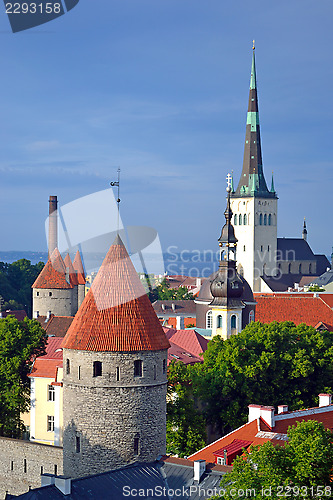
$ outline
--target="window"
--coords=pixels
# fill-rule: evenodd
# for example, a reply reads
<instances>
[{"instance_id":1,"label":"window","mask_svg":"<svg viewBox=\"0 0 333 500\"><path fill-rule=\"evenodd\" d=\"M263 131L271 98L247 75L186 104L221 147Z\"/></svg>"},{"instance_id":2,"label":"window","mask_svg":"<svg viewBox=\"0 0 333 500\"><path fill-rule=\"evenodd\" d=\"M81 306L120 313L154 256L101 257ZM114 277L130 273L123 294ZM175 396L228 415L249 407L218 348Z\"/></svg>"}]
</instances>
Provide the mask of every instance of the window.
<instances>
[{"instance_id":1,"label":"window","mask_svg":"<svg viewBox=\"0 0 333 500\"><path fill-rule=\"evenodd\" d=\"M166 372L166 361L167 360L163 359L163 374L167 373Z\"/></svg>"},{"instance_id":2,"label":"window","mask_svg":"<svg viewBox=\"0 0 333 500\"><path fill-rule=\"evenodd\" d=\"M41 466L41 470L40 474L43 475L43 466Z\"/></svg>"},{"instance_id":3,"label":"window","mask_svg":"<svg viewBox=\"0 0 333 500\"><path fill-rule=\"evenodd\" d=\"M119 381L120 379L120 368L118 367L116 367L116 381Z\"/></svg>"},{"instance_id":4,"label":"window","mask_svg":"<svg viewBox=\"0 0 333 500\"><path fill-rule=\"evenodd\" d=\"M236 324L237 324L236 322L237 318L236 320L236 315L232 315L231 318L231 329L236 329Z\"/></svg>"},{"instance_id":5,"label":"window","mask_svg":"<svg viewBox=\"0 0 333 500\"><path fill-rule=\"evenodd\" d=\"M247 225L247 216L245 213L243 219L243 224L246 225Z\"/></svg>"},{"instance_id":6,"label":"window","mask_svg":"<svg viewBox=\"0 0 333 500\"><path fill-rule=\"evenodd\" d=\"M57 475L57 466L55 463L54 468L54 475Z\"/></svg>"},{"instance_id":7,"label":"window","mask_svg":"<svg viewBox=\"0 0 333 500\"><path fill-rule=\"evenodd\" d=\"M217 457L217 464L220 465L226 465L225 463L225 459L222 457Z\"/></svg>"},{"instance_id":8,"label":"window","mask_svg":"<svg viewBox=\"0 0 333 500\"><path fill-rule=\"evenodd\" d=\"M264 225L267 225L267 214L264 214Z\"/></svg>"},{"instance_id":9,"label":"window","mask_svg":"<svg viewBox=\"0 0 333 500\"><path fill-rule=\"evenodd\" d=\"M39 296L41 294L38 292L36 292L36 296Z\"/></svg>"},{"instance_id":10,"label":"window","mask_svg":"<svg viewBox=\"0 0 333 500\"><path fill-rule=\"evenodd\" d=\"M254 321L255 313L254 315L254 310L251 310L249 314L249 323Z\"/></svg>"},{"instance_id":11,"label":"window","mask_svg":"<svg viewBox=\"0 0 333 500\"><path fill-rule=\"evenodd\" d=\"M156 380L157 374L157 368L155 364L154 366L154 380Z\"/></svg>"},{"instance_id":12,"label":"window","mask_svg":"<svg viewBox=\"0 0 333 500\"><path fill-rule=\"evenodd\" d=\"M259 224L262 225L263 223L263 218L262 214L260 214L259 219Z\"/></svg>"},{"instance_id":13,"label":"window","mask_svg":"<svg viewBox=\"0 0 333 500\"><path fill-rule=\"evenodd\" d=\"M81 368L82 367L78 366L78 380L82 379L81 378Z\"/></svg>"},{"instance_id":14,"label":"window","mask_svg":"<svg viewBox=\"0 0 333 500\"><path fill-rule=\"evenodd\" d=\"M236 213L234 216L234 225L237 225L238 218Z\"/></svg>"},{"instance_id":15,"label":"window","mask_svg":"<svg viewBox=\"0 0 333 500\"><path fill-rule=\"evenodd\" d=\"M246 250L246 246L244 244L243 249L244 253Z\"/></svg>"},{"instance_id":16,"label":"window","mask_svg":"<svg viewBox=\"0 0 333 500\"><path fill-rule=\"evenodd\" d=\"M243 215L239 214L239 225L242 225L242 216Z\"/></svg>"},{"instance_id":17,"label":"window","mask_svg":"<svg viewBox=\"0 0 333 500\"><path fill-rule=\"evenodd\" d=\"M218 315L217 318L217 328L222 328L222 315Z\"/></svg>"},{"instance_id":18,"label":"window","mask_svg":"<svg viewBox=\"0 0 333 500\"><path fill-rule=\"evenodd\" d=\"M134 440L134 455L139 455L139 437L135 437Z\"/></svg>"},{"instance_id":19,"label":"window","mask_svg":"<svg viewBox=\"0 0 333 500\"><path fill-rule=\"evenodd\" d=\"M48 385L48 401L55 401L55 387L51 385Z\"/></svg>"},{"instance_id":20,"label":"window","mask_svg":"<svg viewBox=\"0 0 333 500\"><path fill-rule=\"evenodd\" d=\"M53 432L54 430L54 416L47 416L47 431L49 432Z\"/></svg>"},{"instance_id":21,"label":"window","mask_svg":"<svg viewBox=\"0 0 333 500\"><path fill-rule=\"evenodd\" d=\"M268 225L271 225L272 223L272 216L273 215L269 214L268 219Z\"/></svg>"},{"instance_id":22,"label":"window","mask_svg":"<svg viewBox=\"0 0 333 500\"><path fill-rule=\"evenodd\" d=\"M289 264L288 267L288 273L291 273L291 264Z\"/></svg>"},{"instance_id":23,"label":"window","mask_svg":"<svg viewBox=\"0 0 333 500\"><path fill-rule=\"evenodd\" d=\"M52 292L49 292L49 296L51 297L52 296Z\"/></svg>"},{"instance_id":24,"label":"window","mask_svg":"<svg viewBox=\"0 0 333 500\"><path fill-rule=\"evenodd\" d=\"M102 376L102 363L99 361L94 361L93 366L93 377L97 377Z\"/></svg>"},{"instance_id":25,"label":"window","mask_svg":"<svg viewBox=\"0 0 333 500\"><path fill-rule=\"evenodd\" d=\"M267 248L268 252L270 251L270 247L269 244Z\"/></svg>"},{"instance_id":26,"label":"window","mask_svg":"<svg viewBox=\"0 0 333 500\"><path fill-rule=\"evenodd\" d=\"M207 312L206 317L206 328L208 329L212 329L212 312L211 310Z\"/></svg>"},{"instance_id":27,"label":"window","mask_svg":"<svg viewBox=\"0 0 333 500\"><path fill-rule=\"evenodd\" d=\"M70 360L68 359L66 359L66 374L70 374Z\"/></svg>"},{"instance_id":28,"label":"window","mask_svg":"<svg viewBox=\"0 0 333 500\"><path fill-rule=\"evenodd\" d=\"M75 449L76 453L80 453L81 451L81 447L80 436L77 435L75 441Z\"/></svg>"},{"instance_id":29,"label":"window","mask_svg":"<svg viewBox=\"0 0 333 500\"><path fill-rule=\"evenodd\" d=\"M299 272L301 275L302 271L302 264L299 264Z\"/></svg>"},{"instance_id":30,"label":"window","mask_svg":"<svg viewBox=\"0 0 333 500\"><path fill-rule=\"evenodd\" d=\"M140 360L135 360L134 363L134 377L142 377L142 361Z\"/></svg>"},{"instance_id":31,"label":"window","mask_svg":"<svg viewBox=\"0 0 333 500\"><path fill-rule=\"evenodd\" d=\"M263 252L263 245L261 245L261 252Z\"/></svg>"},{"instance_id":32,"label":"window","mask_svg":"<svg viewBox=\"0 0 333 500\"><path fill-rule=\"evenodd\" d=\"M24 459L24 473L27 473L27 461L28 460Z\"/></svg>"},{"instance_id":33,"label":"window","mask_svg":"<svg viewBox=\"0 0 333 500\"><path fill-rule=\"evenodd\" d=\"M14 469L14 463L15 462L11 461L11 471L15 470Z\"/></svg>"},{"instance_id":34,"label":"window","mask_svg":"<svg viewBox=\"0 0 333 500\"><path fill-rule=\"evenodd\" d=\"M312 266L310 262L309 269L309 274L313 273L312 272Z\"/></svg>"}]
</instances>

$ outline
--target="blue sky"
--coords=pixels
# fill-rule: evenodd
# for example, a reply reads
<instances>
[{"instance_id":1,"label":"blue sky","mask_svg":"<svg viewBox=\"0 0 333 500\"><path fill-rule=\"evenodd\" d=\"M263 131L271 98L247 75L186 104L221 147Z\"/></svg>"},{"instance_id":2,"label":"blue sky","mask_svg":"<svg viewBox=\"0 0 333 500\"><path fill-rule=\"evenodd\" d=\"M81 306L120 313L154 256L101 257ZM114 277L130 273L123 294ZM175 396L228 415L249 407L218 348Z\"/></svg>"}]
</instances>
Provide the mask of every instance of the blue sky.
<instances>
[{"instance_id":1,"label":"blue sky","mask_svg":"<svg viewBox=\"0 0 333 500\"><path fill-rule=\"evenodd\" d=\"M273 169L279 200L278 236L300 237L304 215L308 223L309 242L316 252L329 254L333 243L332 227L330 218L333 180L332 140L333 32L332 27L333 5L331 0L289 2L201 0L81 0L71 12L43 26L15 34L11 32L4 10L0 11L1 66L0 137L0 208L2 235L0 250L45 250L44 222L48 208L48 196L57 194L61 205L104 188L115 178L118 165L122 170L122 217L125 224L151 226L158 230L164 251L170 245L192 250L216 248L225 206L225 176L233 169L236 184L241 173L252 50L252 38L256 38L256 58L264 170L268 180Z\"/></svg>"}]
</instances>

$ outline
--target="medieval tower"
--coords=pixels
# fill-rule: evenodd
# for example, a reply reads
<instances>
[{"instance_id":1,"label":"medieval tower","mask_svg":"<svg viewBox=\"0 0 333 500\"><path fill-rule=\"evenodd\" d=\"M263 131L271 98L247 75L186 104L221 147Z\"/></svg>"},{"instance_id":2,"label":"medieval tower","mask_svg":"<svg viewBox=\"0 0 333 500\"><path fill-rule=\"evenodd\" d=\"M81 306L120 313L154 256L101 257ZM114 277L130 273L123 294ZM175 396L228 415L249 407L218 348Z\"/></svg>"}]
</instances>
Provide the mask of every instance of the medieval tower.
<instances>
[{"instance_id":1,"label":"medieval tower","mask_svg":"<svg viewBox=\"0 0 333 500\"><path fill-rule=\"evenodd\" d=\"M146 462L153 461L160 455L165 453L166 435L167 351L169 344L121 239L117 236L63 341L64 382L64 432L63 436L64 458L64 474L77 477L105 471L137 461Z\"/></svg>"},{"instance_id":2,"label":"medieval tower","mask_svg":"<svg viewBox=\"0 0 333 500\"><path fill-rule=\"evenodd\" d=\"M238 269L248 282L254 291L260 291L260 276L275 276L277 272L276 266L277 244L277 196L274 188L273 177L270 190L268 189L264 175L262 158L260 132L255 61L255 52L253 46L253 52L248 109L247 116L243 167L240 180L237 189L231 193L231 206L234 216L233 223L238 241Z\"/></svg>"}]
</instances>

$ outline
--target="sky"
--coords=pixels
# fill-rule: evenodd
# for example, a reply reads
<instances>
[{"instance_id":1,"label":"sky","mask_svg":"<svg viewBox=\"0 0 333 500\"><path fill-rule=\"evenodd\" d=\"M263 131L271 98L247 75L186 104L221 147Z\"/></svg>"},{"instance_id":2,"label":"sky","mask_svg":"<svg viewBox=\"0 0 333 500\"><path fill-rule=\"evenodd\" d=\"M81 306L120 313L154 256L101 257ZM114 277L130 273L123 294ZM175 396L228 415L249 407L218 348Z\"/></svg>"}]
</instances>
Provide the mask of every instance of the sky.
<instances>
[{"instance_id":1,"label":"sky","mask_svg":"<svg viewBox=\"0 0 333 500\"><path fill-rule=\"evenodd\" d=\"M278 197L278 236L300 237L304 216L308 226L308 241L315 252L330 254L333 243L331 216L333 177L332 143L333 71L332 0L233 1L211 0L80 0L77 6L65 15L39 27L13 34L2 4L0 11L0 62L2 70L0 108L0 204L1 230L0 251L23 250L45 251L44 221L48 214L48 196L56 194L61 205L108 188L121 167L121 216L125 225L151 227L157 230L164 252L170 248L196 250L215 249L224 220L226 175L233 170L236 185L241 174L252 52L252 39L256 39L256 62L264 171L268 183L273 170Z\"/></svg>"}]
</instances>

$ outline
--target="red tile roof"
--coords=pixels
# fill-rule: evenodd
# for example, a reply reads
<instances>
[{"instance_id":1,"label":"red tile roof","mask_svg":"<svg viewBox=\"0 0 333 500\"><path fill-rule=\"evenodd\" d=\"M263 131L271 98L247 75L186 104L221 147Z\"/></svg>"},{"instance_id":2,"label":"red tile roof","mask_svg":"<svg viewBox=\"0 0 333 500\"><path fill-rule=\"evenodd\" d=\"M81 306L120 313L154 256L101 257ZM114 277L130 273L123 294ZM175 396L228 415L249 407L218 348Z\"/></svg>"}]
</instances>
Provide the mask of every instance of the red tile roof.
<instances>
[{"instance_id":1,"label":"red tile roof","mask_svg":"<svg viewBox=\"0 0 333 500\"><path fill-rule=\"evenodd\" d=\"M75 271L77 271L78 284L83 284L84 286L86 282L85 278L85 274L81 258L80 253L81 252L77 251L73 262L73 266Z\"/></svg>"},{"instance_id":2,"label":"red tile roof","mask_svg":"<svg viewBox=\"0 0 333 500\"><path fill-rule=\"evenodd\" d=\"M73 287L74 286L78 285L78 278L77 274L74 269L70 256L68 252L64 260L65 267L67 273L67 268L69 273L70 283Z\"/></svg>"},{"instance_id":3,"label":"red tile roof","mask_svg":"<svg viewBox=\"0 0 333 500\"><path fill-rule=\"evenodd\" d=\"M27 314L25 310L8 310L6 311L2 311L1 316L2 318L6 318L7 316L12 315L19 321L23 321L26 316L27 318Z\"/></svg>"},{"instance_id":4,"label":"red tile roof","mask_svg":"<svg viewBox=\"0 0 333 500\"><path fill-rule=\"evenodd\" d=\"M65 266L64 262L57 248L53 252L50 259L49 259L41 272L32 286L32 288L49 289L68 289L72 288L72 285L66 281Z\"/></svg>"},{"instance_id":5,"label":"red tile roof","mask_svg":"<svg viewBox=\"0 0 333 500\"><path fill-rule=\"evenodd\" d=\"M141 283L137 273L119 236L109 250L91 287L73 321L63 341L63 347L70 349L79 349L91 351L140 351L169 349L169 343Z\"/></svg>"},{"instance_id":6,"label":"red tile roof","mask_svg":"<svg viewBox=\"0 0 333 500\"><path fill-rule=\"evenodd\" d=\"M273 321L293 321L296 325L303 323L313 327L322 322L328 325L330 331L333 331L333 311L329 305L324 301L322 297L314 297L313 295L283 294L254 294L257 303L256 308L256 320L265 323L269 323Z\"/></svg>"},{"instance_id":7,"label":"red tile roof","mask_svg":"<svg viewBox=\"0 0 333 500\"><path fill-rule=\"evenodd\" d=\"M73 316L54 316L52 315L51 319L47 322L42 324L42 326L46 332L50 336L61 337L63 338L66 334L74 318Z\"/></svg>"},{"instance_id":8,"label":"red tile roof","mask_svg":"<svg viewBox=\"0 0 333 500\"><path fill-rule=\"evenodd\" d=\"M203 359L202 355L207 349L208 344L208 340L202 336L193 329L179 330L169 329L165 329L166 336L172 343L177 345L186 351L194 355L198 358Z\"/></svg>"},{"instance_id":9,"label":"red tile roof","mask_svg":"<svg viewBox=\"0 0 333 500\"><path fill-rule=\"evenodd\" d=\"M47 342L46 349L46 353L45 355L38 358L36 359L61 359L62 361L63 356L61 347L62 339L61 337L49 337Z\"/></svg>"},{"instance_id":10,"label":"red tile roof","mask_svg":"<svg viewBox=\"0 0 333 500\"><path fill-rule=\"evenodd\" d=\"M168 366L172 361L180 361L185 364L194 364L198 362L203 362L203 358L198 357L178 345L174 343L170 339L170 348L168 349L167 362Z\"/></svg>"},{"instance_id":11,"label":"red tile roof","mask_svg":"<svg viewBox=\"0 0 333 500\"><path fill-rule=\"evenodd\" d=\"M62 367L62 360L58 359L49 359L37 358L29 375L31 377L40 377L56 379L57 368Z\"/></svg>"}]
</instances>

